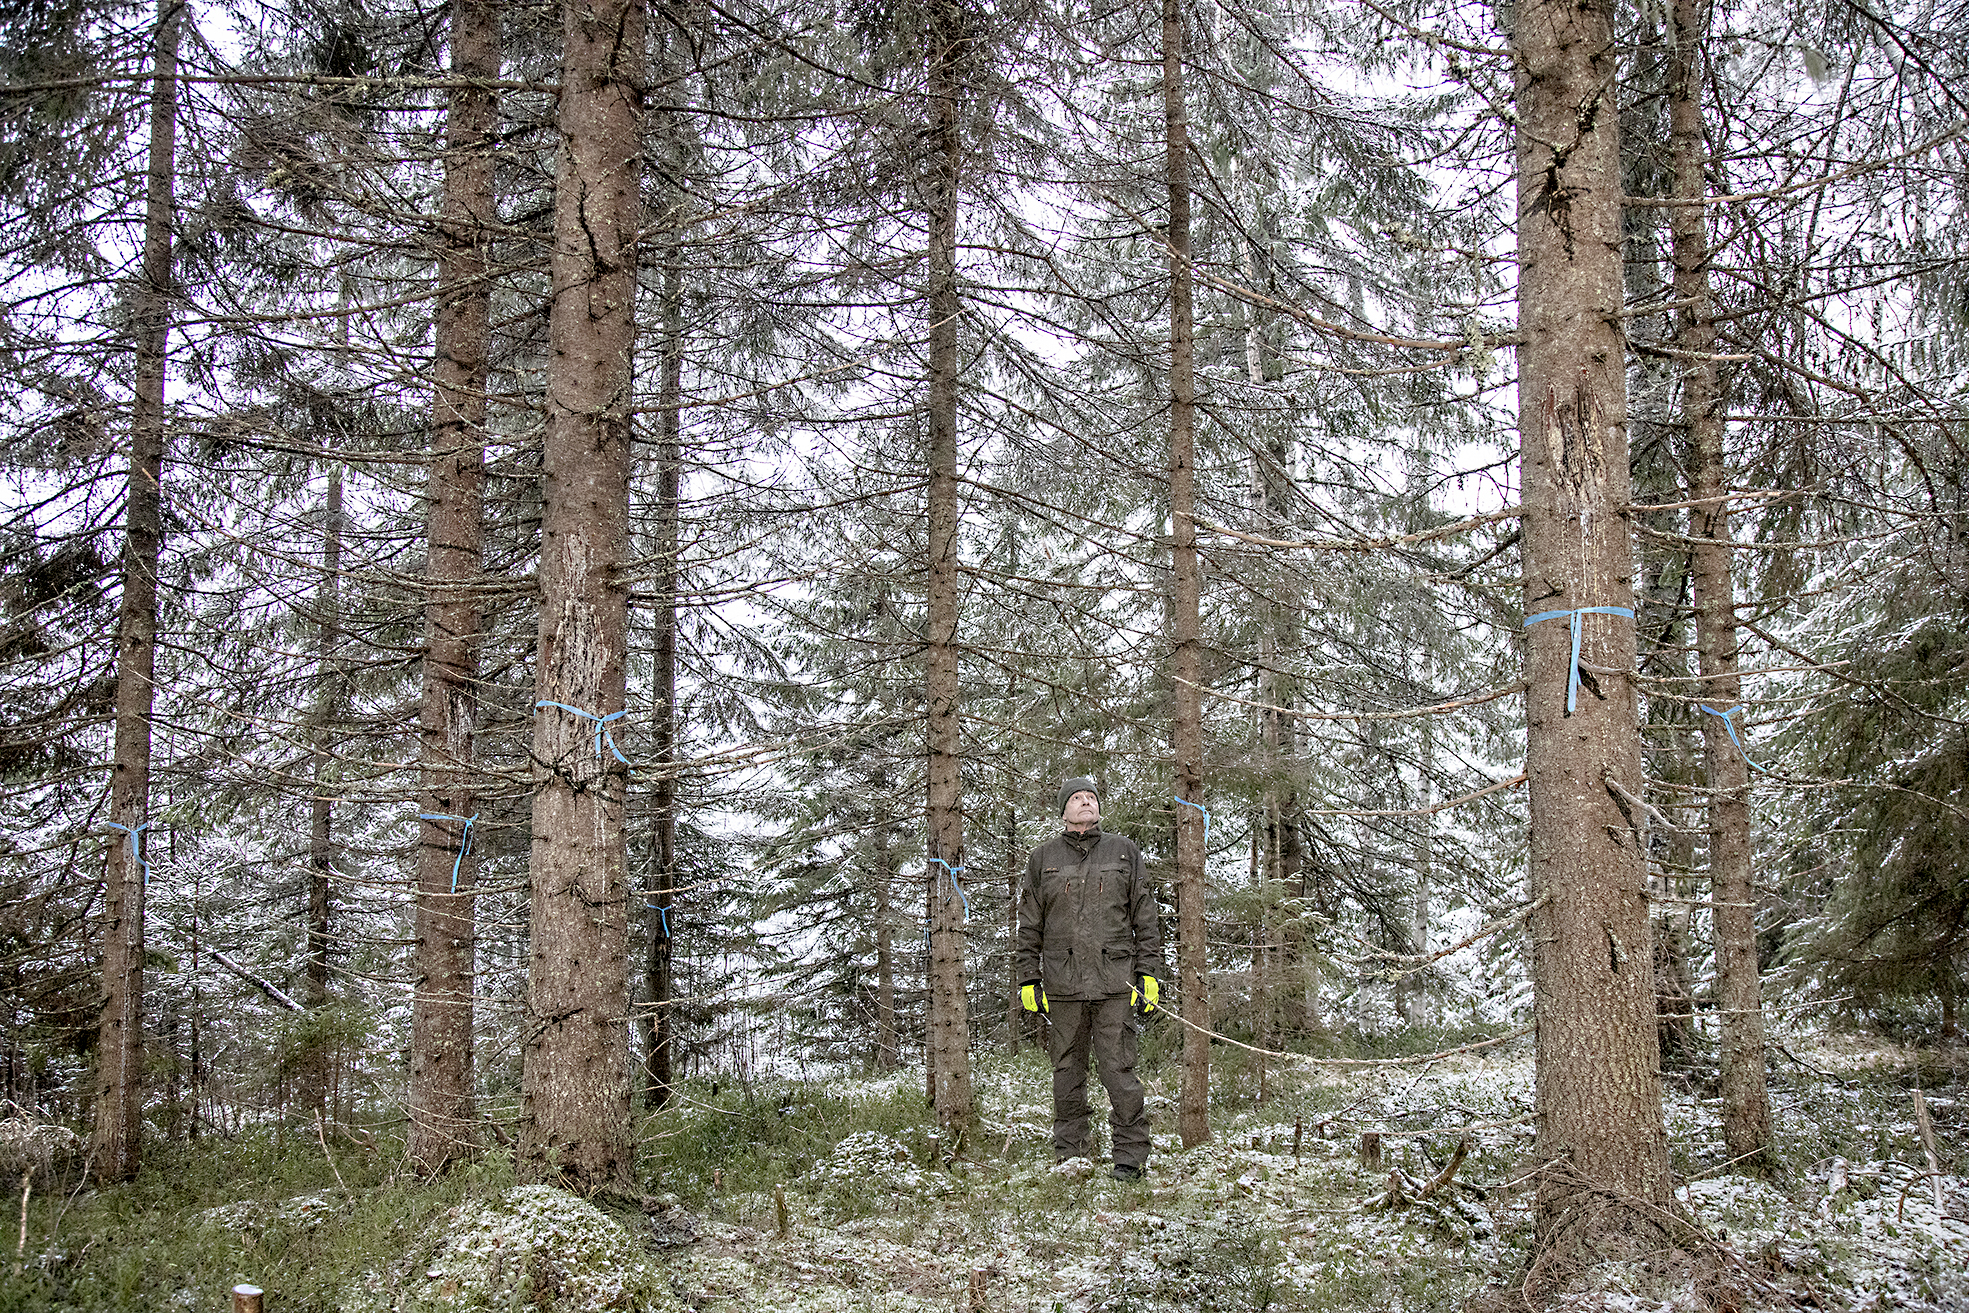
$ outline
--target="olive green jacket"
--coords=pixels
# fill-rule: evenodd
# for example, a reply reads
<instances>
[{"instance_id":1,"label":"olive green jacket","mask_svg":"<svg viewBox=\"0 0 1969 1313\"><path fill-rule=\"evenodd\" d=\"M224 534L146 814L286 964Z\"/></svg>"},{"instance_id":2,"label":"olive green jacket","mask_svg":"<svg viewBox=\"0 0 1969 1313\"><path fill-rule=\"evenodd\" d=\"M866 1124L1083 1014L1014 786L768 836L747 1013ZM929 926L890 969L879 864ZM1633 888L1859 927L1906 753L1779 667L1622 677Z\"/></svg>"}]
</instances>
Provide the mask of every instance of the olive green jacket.
<instances>
[{"instance_id":1,"label":"olive green jacket","mask_svg":"<svg viewBox=\"0 0 1969 1313\"><path fill-rule=\"evenodd\" d=\"M1086 839L1062 834L1038 846L1029 856L1021 887L1015 953L1015 979L1021 983L1039 979L1050 999L1089 1000L1129 993L1140 975L1163 976L1159 907L1138 846L1123 836L1097 832Z\"/></svg>"}]
</instances>

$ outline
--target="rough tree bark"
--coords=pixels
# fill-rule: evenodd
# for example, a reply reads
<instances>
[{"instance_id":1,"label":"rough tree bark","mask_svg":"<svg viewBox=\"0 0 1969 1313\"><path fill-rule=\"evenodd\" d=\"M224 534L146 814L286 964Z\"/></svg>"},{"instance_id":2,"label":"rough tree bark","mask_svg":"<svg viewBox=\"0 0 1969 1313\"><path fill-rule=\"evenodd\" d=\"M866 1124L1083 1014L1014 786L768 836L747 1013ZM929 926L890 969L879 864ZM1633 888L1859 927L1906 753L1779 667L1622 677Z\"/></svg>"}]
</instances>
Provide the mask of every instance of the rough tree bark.
<instances>
[{"instance_id":1,"label":"rough tree bark","mask_svg":"<svg viewBox=\"0 0 1969 1313\"><path fill-rule=\"evenodd\" d=\"M497 79L502 61L497 0L455 0L450 8L451 73L462 82L449 92L442 214L437 230L438 287L435 307L432 418L427 470L425 647L420 714L421 815L415 921L417 977L412 999L408 1155L420 1171L434 1173L476 1150L472 1039L477 857L471 850L478 803L474 776L481 606L472 591L482 571L484 459L490 343L490 243L497 217L493 147L498 123L497 94L484 84Z\"/></svg>"},{"instance_id":2,"label":"rough tree bark","mask_svg":"<svg viewBox=\"0 0 1969 1313\"><path fill-rule=\"evenodd\" d=\"M1184 1028L1182 1077L1178 1107L1178 1132L1186 1148L1207 1141L1210 1058L1207 1028L1211 1021L1205 942L1205 867L1207 832L1204 810L1201 692L1200 581L1194 514L1194 336L1190 250L1189 143L1184 78L1184 41L1180 0L1162 0L1162 86L1165 121L1165 175L1168 197L1167 237L1170 281L1170 404L1168 446L1172 555L1169 626L1172 713L1171 742L1177 803L1175 894L1178 907L1179 1004L1192 1025Z\"/></svg>"},{"instance_id":3,"label":"rough tree bark","mask_svg":"<svg viewBox=\"0 0 1969 1313\"><path fill-rule=\"evenodd\" d=\"M929 321L927 547L928 551L926 696L928 769L926 814L929 947L927 1080L939 1122L949 1128L968 1123L974 1115L964 968L963 821L961 792L960 685L958 642L957 459L958 320L961 310L956 268L961 142L959 114L963 69L970 39L964 30L965 15L955 0L941 0L932 11L928 81L930 124L925 198L929 233L926 296Z\"/></svg>"},{"instance_id":4,"label":"rough tree bark","mask_svg":"<svg viewBox=\"0 0 1969 1313\"><path fill-rule=\"evenodd\" d=\"M116 832L106 859L103 956L103 1006L99 1017L96 1102L90 1154L96 1176L107 1181L128 1180L138 1172L142 1151L143 1059L143 974L146 880L144 833L147 822L152 740L151 727L158 604L157 569L161 543L161 479L165 450L164 386L170 317L178 51L183 0L159 0L155 27L142 264L133 299L135 361L117 645L114 733L109 819Z\"/></svg>"},{"instance_id":5,"label":"rough tree bark","mask_svg":"<svg viewBox=\"0 0 1969 1313\"><path fill-rule=\"evenodd\" d=\"M535 716L530 955L518 1162L521 1177L589 1193L626 1185L631 1168L625 814L627 772L604 723L625 710L627 593L615 572L626 557L639 150L638 123L645 68L645 8L641 0L565 0L548 369Z\"/></svg>"},{"instance_id":6,"label":"rough tree bark","mask_svg":"<svg viewBox=\"0 0 1969 1313\"><path fill-rule=\"evenodd\" d=\"M1625 402L1620 170L1610 3L1530 0L1517 9L1512 36L1516 79L1519 288L1519 385L1530 818L1530 880L1538 908L1532 923L1536 1031L1538 1230L1545 1244L1617 1245L1649 1224L1620 1198L1667 1203L1670 1181L1660 1105L1643 816L1631 813L1614 786L1637 798L1643 791L1634 684L1633 571L1626 509L1630 498ZM1576 708L1569 708L1573 682L1572 625L1582 634ZM1625 608L1625 615L1580 609Z\"/></svg>"},{"instance_id":7,"label":"rough tree bark","mask_svg":"<svg viewBox=\"0 0 1969 1313\"><path fill-rule=\"evenodd\" d=\"M1682 383L1682 410L1689 430L1690 530L1698 668L1708 713L1702 719L1709 791L1709 852L1722 1058L1722 1117L1726 1148L1751 1171L1768 1166L1772 1133L1767 1084L1756 933L1747 761L1725 718L1739 705L1740 689L1725 465L1723 403L1709 275L1710 255L1706 210L1699 203L1671 207L1679 345L1687 354ZM1670 134L1676 198L1697 201L1706 195L1701 59L1711 14L1710 0L1673 0L1669 76Z\"/></svg>"}]
</instances>

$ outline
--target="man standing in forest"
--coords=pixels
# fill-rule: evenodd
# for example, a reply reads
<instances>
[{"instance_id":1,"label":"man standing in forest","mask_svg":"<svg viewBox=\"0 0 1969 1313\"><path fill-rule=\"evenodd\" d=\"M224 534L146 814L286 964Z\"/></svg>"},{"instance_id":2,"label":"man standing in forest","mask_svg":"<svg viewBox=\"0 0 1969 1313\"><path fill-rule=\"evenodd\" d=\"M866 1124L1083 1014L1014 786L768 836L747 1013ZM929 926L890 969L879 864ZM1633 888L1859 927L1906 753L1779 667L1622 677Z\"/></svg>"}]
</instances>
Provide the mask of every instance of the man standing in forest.
<instances>
[{"instance_id":1,"label":"man standing in forest","mask_svg":"<svg viewBox=\"0 0 1969 1313\"><path fill-rule=\"evenodd\" d=\"M1053 1064L1054 1148L1057 1163L1091 1158L1087 1083L1090 1049L1110 1101L1114 1178L1128 1182L1142 1179L1151 1145L1142 1086L1136 1071L1138 1039L1132 1006L1151 1012L1158 1002L1162 967L1159 907L1135 842L1100 830L1099 788L1091 776L1066 779L1057 793L1064 833L1038 846L1028 857L1020 897L1016 955L1021 1002L1026 1011L1046 1013L1050 1021L1049 1049Z\"/></svg>"}]
</instances>

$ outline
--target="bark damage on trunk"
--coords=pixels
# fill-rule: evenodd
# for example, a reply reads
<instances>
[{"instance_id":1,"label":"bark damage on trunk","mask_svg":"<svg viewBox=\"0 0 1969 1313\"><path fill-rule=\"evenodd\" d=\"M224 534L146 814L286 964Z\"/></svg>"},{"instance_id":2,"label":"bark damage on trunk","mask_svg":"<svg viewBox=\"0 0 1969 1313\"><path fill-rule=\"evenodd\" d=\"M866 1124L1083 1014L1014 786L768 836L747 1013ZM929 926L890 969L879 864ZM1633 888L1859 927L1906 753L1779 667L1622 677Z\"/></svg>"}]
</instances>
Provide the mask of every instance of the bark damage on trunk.
<instances>
[{"instance_id":1,"label":"bark damage on trunk","mask_svg":"<svg viewBox=\"0 0 1969 1313\"><path fill-rule=\"evenodd\" d=\"M1545 1254L1585 1257L1659 1245L1662 1231L1649 1210L1670 1200L1655 1026L1644 819L1623 798L1644 793L1632 669L1635 655L1622 309L1621 184L1610 5L1533 0L1517 9L1513 34L1518 116L1519 384L1530 819L1530 884L1539 909L1533 918L1540 1238Z\"/></svg>"},{"instance_id":2,"label":"bark damage on trunk","mask_svg":"<svg viewBox=\"0 0 1969 1313\"><path fill-rule=\"evenodd\" d=\"M518 1168L525 1181L559 1184L586 1195L629 1184L632 1148L628 1042L628 915L625 814L628 772L608 729L625 704L627 592L616 573L626 557L630 462L631 363L640 164L638 130L645 71L645 9L640 0L570 0L565 4L556 189L540 579L541 603L533 748L535 788L530 879L532 917Z\"/></svg>"}]
</instances>

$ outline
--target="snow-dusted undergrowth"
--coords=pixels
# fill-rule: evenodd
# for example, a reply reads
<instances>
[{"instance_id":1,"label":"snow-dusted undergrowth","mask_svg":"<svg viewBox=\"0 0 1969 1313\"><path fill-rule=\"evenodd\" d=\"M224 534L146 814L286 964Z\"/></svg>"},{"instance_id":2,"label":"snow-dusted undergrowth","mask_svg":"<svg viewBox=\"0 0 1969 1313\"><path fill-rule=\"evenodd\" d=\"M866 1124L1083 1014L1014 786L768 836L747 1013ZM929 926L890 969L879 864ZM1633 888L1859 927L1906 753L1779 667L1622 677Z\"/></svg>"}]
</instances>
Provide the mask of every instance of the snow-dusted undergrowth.
<instances>
[{"instance_id":1,"label":"snow-dusted undergrowth","mask_svg":"<svg viewBox=\"0 0 1969 1313\"><path fill-rule=\"evenodd\" d=\"M1528 1195L1510 1186L1529 1156L1530 1059L1520 1054L1466 1055L1417 1070L1271 1072L1267 1104L1235 1098L1240 1072L1228 1067L1213 1142L1186 1151L1161 1132L1148 1181L1138 1185L1051 1170L1044 1074L1038 1062L992 1063L979 1073L981 1126L965 1144L945 1145L926 1124L892 1133L853 1131L775 1183L787 1202L784 1233L773 1187L731 1192L711 1185L691 1218L674 1209L642 1235L554 1191L511 1191L496 1204L467 1207L415 1261L410 1299L353 1291L347 1309L630 1308L719 1313L950 1313L967 1309L1032 1313L1449 1309L1513 1279L1529 1239ZM1713 1106L1688 1088L1672 1089L1668 1112L1685 1206L1706 1237L1710 1291L1721 1269L1741 1308L1969 1310L1969 1188L1958 1174L1928 1174L1905 1087L1826 1049L1813 1051L1809 1077L1777 1084L1779 1141L1790 1171L1771 1183L1725 1171ZM1704 1308L1688 1264L1608 1266L1571 1306L1645 1313ZM1425 1205L1385 1206L1391 1173L1413 1185L1438 1175L1463 1135L1474 1146L1450 1183ZM890 1097L882 1084L842 1081L815 1092L837 1101ZM1955 1104L1934 1098L1945 1163L1956 1155ZM728 1114L697 1104L667 1114L671 1130ZM1380 1135L1380 1161L1363 1163L1362 1131ZM1172 1122L1166 1091L1157 1091L1158 1129Z\"/></svg>"},{"instance_id":2,"label":"snow-dusted undergrowth","mask_svg":"<svg viewBox=\"0 0 1969 1313\"><path fill-rule=\"evenodd\" d=\"M645 1251L628 1229L587 1202L546 1186L517 1186L493 1200L463 1204L448 1221L433 1248L420 1247L397 1273L369 1273L341 1299L342 1313L461 1313L465 1310L548 1308L575 1313L595 1313L600 1310L669 1308Z\"/></svg>"}]
</instances>

